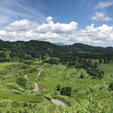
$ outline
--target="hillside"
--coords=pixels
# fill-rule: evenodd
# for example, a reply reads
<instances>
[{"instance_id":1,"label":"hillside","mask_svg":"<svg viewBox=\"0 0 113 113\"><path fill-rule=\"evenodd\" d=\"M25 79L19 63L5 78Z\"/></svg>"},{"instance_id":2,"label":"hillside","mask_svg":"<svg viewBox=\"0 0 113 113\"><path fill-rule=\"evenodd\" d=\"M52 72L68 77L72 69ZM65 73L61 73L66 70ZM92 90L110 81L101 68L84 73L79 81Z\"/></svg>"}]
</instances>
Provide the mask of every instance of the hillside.
<instances>
[{"instance_id":1,"label":"hillside","mask_svg":"<svg viewBox=\"0 0 113 113\"><path fill-rule=\"evenodd\" d=\"M71 45L56 45L48 42L38 41L33 40L28 42L19 41L15 42L11 42L5 41L0 40L0 113L112 113L112 107L113 85L113 47L95 47L83 44L78 43Z\"/></svg>"},{"instance_id":2,"label":"hillside","mask_svg":"<svg viewBox=\"0 0 113 113\"><path fill-rule=\"evenodd\" d=\"M88 57L89 56L93 58L98 57L96 58L104 57L102 58L107 57L109 57L109 59L112 59L113 49L113 47L105 47L107 48L99 47L95 47L83 44L77 43L72 45L62 46L57 45L47 42L42 41L38 41L32 40L28 42L19 41L15 42L11 42L5 41L0 40L0 52L1 56L7 57L6 58L6 60L9 60L10 57L11 59L15 57L19 58L26 59L30 57L31 58L35 58L39 57L40 58L46 56L54 57L58 57L58 58L67 56L68 57L72 57L73 55L78 57L82 56L80 57L86 57L84 56Z\"/></svg>"}]
</instances>

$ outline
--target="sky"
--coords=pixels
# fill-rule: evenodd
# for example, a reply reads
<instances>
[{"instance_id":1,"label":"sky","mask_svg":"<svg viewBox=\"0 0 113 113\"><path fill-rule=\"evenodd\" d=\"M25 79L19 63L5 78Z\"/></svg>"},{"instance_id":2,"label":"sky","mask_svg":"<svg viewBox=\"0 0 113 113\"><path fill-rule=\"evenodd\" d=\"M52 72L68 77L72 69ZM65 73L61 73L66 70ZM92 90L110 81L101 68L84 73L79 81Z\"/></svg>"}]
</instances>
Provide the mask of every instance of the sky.
<instances>
[{"instance_id":1,"label":"sky","mask_svg":"<svg viewBox=\"0 0 113 113\"><path fill-rule=\"evenodd\" d=\"M104 47L109 46L113 46L113 0L0 0L0 39L7 41L16 41L20 40L22 41L37 40L48 41L52 43L62 43L67 45L75 43L82 43L95 46L102 46Z\"/></svg>"}]
</instances>

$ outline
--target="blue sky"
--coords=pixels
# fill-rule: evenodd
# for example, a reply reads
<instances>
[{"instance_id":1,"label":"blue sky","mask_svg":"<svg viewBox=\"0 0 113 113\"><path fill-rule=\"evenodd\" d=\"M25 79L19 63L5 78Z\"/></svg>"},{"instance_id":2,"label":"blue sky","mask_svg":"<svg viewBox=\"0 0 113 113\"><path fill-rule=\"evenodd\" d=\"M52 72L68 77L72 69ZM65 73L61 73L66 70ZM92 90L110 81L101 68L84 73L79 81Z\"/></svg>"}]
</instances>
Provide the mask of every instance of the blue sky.
<instances>
[{"instance_id":1,"label":"blue sky","mask_svg":"<svg viewBox=\"0 0 113 113\"><path fill-rule=\"evenodd\" d=\"M109 21L95 21L91 19L95 14L95 12L102 12L106 13L106 16L108 16L111 18L113 18L113 5L110 6L105 8L95 9L96 5L100 2L113 2L113 0L2 0L4 1L0 1L0 6L2 10L0 11L0 15L1 19L3 18L0 23L0 26L5 25L15 20L27 19L30 20L34 21L34 20L39 23L39 22L43 22L45 17L51 16L53 17L55 22L62 22L67 23L71 21L75 21L79 23L80 28L84 28L85 26L89 24L94 23L98 26L104 23L110 25L112 25L113 24L113 20ZM20 15L17 13L21 13ZM3 24L2 22L3 20ZM9 11L11 12L8 12ZM30 12L31 11L33 12ZM13 13L14 12L16 13ZM23 15L24 14L26 15Z\"/></svg>"},{"instance_id":2,"label":"blue sky","mask_svg":"<svg viewBox=\"0 0 113 113\"><path fill-rule=\"evenodd\" d=\"M78 42L94 45L99 46L97 45L104 46L112 46L113 40L113 0L5 0L1 0L0 3L0 38L4 40L16 41L17 40L23 40L27 41L32 39L49 41L55 43L60 43L70 44ZM94 34L98 31L99 31L97 35ZM24 26L24 31L20 30L21 28L22 30ZM43 32L41 30L46 31L42 33ZM20 38L17 36L19 34ZM57 30L60 29L59 31ZM50 35L52 36L47 36ZM64 38L67 37L69 38Z\"/></svg>"},{"instance_id":3,"label":"blue sky","mask_svg":"<svg viewBox=\"0 0 113 113\"><path fill-rule=\"evenodd\" d=\"M108 15L106 16L110 16L110 18L113 18L113 6L111 6L109 7L96 10L94 9L95 7L98 3L103 1L103 0L44 0L46 1L45 6L46 7L44 11L44 14L45 12L46 16L50 16L54 17L56 21L63 22L67 22L74 21L78 22L81 28L83 28L87 25L93 23L95 23L97 26L102 24L105 23L109 25L112 25L113 23L113 21L94 21L90 18L95 14L96 11L103 12L104 12ZM113 2L113 0L106 0L106 2ZM39 0L43 2L45 1L41 0ZM105 0L104 1L105 2Z\"/></svg>"}]
</instances>

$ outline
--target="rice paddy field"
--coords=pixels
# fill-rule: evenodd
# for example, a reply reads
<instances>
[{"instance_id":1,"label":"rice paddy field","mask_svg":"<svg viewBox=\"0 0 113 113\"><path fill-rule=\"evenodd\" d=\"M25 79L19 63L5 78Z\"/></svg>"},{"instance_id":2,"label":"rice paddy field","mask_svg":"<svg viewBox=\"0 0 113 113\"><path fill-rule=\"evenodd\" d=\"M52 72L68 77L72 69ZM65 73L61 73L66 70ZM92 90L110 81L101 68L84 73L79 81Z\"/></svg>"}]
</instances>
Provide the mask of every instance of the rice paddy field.
<instances>
[{"instance_id":1,"label":"rice paddy field","mask_svg":"<svg viewBox=\"0 0 113 113\"><path fill-rule=\"evenodd\" d=\"M73 67L68 68L62 64L56 65L38 62L34 62L30 64L15 62L3 62L5 63L0 63L0 113L112 113L112 101L113 92L108 90L109 83L110 84L113 80L113 63L107 64L100 64L99 63L98 68L106 73L104 73L104 78L100 79L94 79L89 75L85 69L77 69ZM58 85L62 88L68 86L72 88L71 96L70 97L61 95L59 91L56 90L57 86ZM55 98L58 99L65 103L65 106L62 106L54 104L51 100ZM86 77L80 78L81 73L82 74ZM34 83L36 83L38 88L38 90L35 86Z\"/></svg>"}]
</instances>

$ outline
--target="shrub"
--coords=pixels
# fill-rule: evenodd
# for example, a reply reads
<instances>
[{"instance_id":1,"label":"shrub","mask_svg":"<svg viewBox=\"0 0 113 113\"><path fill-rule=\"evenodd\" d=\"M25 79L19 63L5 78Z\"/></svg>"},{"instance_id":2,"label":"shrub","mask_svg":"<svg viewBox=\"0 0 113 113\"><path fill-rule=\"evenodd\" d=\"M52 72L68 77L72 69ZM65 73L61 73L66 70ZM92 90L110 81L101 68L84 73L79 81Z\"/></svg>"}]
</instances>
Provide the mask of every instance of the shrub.
<instances>
[{"instance_id":1,"label":"shrub","mask_svg":"<svg viewBox=\"0 0 113 113\"><path fill-rule=\"evenodd\" d=\"M82 73L80 76L81 79L85 77L84 76Z\"/></svg>"},{"instance_id":2,"label":"shrub","mask_svg":"<svg viewBox=\"0 0 113 113\"><path fill-rule=\"evenodd\" d=\"M56 90L59 91L60 89L60 85L57 85Z\"/></svg>"},{"instance_id":3,"label":"shrub","mask_svg":"<svg viewBox=\"0 0 113 113\"><path fill-rule=\"evenodd\" d=\"M67 96L71 96L71 90L73 90L69 87L64 87L60 90L60 94L63 95Z\"/></svg>"},{"instance_id":4,"label":"shrub","mask_svg":"<svg viewBox=\"0 0 113 113\"><path fill-rule=\"evenodd\" d=\"M110 83L110 86L109 84L108 88L111 92L112 89L113 92L113 83Z\"/></svg>"}]
</instances>

